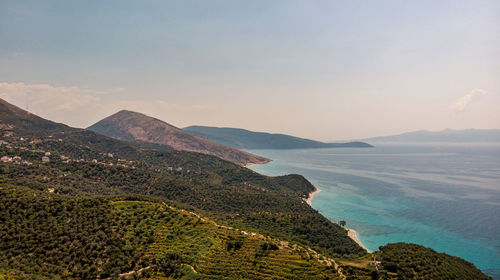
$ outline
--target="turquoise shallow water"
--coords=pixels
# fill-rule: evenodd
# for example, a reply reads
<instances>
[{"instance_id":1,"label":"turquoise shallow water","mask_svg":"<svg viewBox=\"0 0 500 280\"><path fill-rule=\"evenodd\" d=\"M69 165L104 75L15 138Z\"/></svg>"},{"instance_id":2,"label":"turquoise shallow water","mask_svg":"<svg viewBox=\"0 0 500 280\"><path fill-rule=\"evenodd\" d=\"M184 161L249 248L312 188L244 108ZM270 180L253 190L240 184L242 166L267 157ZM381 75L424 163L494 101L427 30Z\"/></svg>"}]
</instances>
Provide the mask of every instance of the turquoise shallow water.
<instances>
[{"instance_id":1,"label":"turquoise shallow water","mask_svg":"<svg viewBox=\"0 0 500 280\"><path fill-rule=\"evenodd\" d=\"M366 149L318 149L296 150L251 150L250 152L273 159L270 163L252 167L257 172L268 175L279 175L293 173L302 174L321 190L312 201L312 206L332 221L347 220L347 226L356 230L360 239L369 250L377 250L379 246L389 243L402 241L421 244L442 252L461 257L473 263L495 279L500 279L500 145L446 145L378 145L374 148Z\"/></svg>"}]
</instances>

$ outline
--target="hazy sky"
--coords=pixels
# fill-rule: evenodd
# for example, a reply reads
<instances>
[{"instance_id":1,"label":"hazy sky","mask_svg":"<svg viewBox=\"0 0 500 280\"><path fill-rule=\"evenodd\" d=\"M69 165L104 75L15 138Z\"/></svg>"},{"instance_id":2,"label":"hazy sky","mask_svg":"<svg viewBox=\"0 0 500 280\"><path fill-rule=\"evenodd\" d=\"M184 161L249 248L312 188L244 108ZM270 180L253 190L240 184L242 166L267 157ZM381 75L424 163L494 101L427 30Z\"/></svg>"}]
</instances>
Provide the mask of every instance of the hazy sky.
<instances>
[{"instance_id":1,"label":"hazy sky","mask_svg":"<svg viewBox=\"0 0 500 280\"><path fill-rule=\"evenodd\" d=\"M424 129L500 128L500 1L436 1L358 1L354 0L336 1L229 1L123 1L12 1L0 0L0 97L44 117L78 127L85 127L121 109L135 110L159 118L179 127L196 124L203 125L238 127L259 131L278 132L322 140L352 139Z\"/></svg>"}]
</instances>

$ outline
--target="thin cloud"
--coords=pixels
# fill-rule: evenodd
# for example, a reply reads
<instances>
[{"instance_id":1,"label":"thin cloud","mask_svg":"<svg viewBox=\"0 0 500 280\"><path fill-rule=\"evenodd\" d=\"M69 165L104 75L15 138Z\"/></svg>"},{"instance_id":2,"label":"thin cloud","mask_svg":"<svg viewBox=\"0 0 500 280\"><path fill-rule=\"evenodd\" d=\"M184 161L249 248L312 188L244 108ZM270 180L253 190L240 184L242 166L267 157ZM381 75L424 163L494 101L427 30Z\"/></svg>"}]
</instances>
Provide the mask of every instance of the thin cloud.
<instances>
[{"instance_id":1,"label":"thin cloud","mask_svg":"<svg viewBox=\"0 0 500 280\"><path fill-rule=\"evenodd\" d=\"M454 102L451 107L454 111L460 112L465 110L471 103L477 100L482 96L486 95L487 93L485 90L476 88L472 90L467 94L463 96Z\"/></svg>"},{"instance_id":2,"label":"thin cloud","mask_svg":"<svg viewBox=\"0 0 500 280\"><path fill-rule=\"evenodd\" d=\"M59 122L63 122L70 125L80 127L84 127L87 123L89 116L94 116L102 107L102 96L109 92L106 91L84 88L73 86L69 87L55 86L47 84L26 84L22 82L12 83L0 82L0 97L8 102L27 110L44 118Z\"/></svg>"},{"instance_id":3,"label":"thin cloud","mask_svg":"<svg viewBox=\"0 0 500 280\"><path fill-rule=\"evenodd\" d=\"M46 84L36 84L30 85L20 82L22 83L0 83L0 97L7 101L28 109L31 107L36 110L46 108L46 111L71 111L88 105L100 101L100 99L97 95L102 94L102 91L87 89L76 87L57 87Z\"/></svg>"},{"instance_id":4,"label":"thin cloud","mask_svg":"<svg viewBox=\"0 0 500 280\"><path fill-rule=\"evenodd\" d=\"M60 87L47 84L38 84L12 83L0 82L0 97L8 102L27 110L44 118L77 127L86 127L105 117L124 109L136 111L168 121L175 119L180 120L186 119L194 114L199 114L205 115L214 108L200 104L186 106L167 102L161 99L153 100L140 100L136 99L122 100L113 100L107 97L114 94L119 94L125 90L122 88L113 88L105 90L98 90L78 87L74 86L70 87Z\"/></svg>"}]
</instances>

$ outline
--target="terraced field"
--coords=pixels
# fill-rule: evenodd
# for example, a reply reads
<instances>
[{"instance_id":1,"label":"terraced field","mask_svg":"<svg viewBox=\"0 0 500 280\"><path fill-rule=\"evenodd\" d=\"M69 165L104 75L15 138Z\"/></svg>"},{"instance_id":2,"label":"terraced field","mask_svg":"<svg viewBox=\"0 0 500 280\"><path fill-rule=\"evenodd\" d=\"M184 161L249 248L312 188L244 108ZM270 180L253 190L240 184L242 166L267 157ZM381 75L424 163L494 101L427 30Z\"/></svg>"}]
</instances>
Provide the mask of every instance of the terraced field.
<instances>
[{"instance_id":1,"label":"terraced field","mask_svg":"<svg viewBox=\"0 0 500 280\"><path fill-rule=\"evenodd\" d=\"M320 259L312 250L260 235L216 224L215 222L191 212L174 208L163 203L157 203L137 201L121 201L113 203L115 214L127 220L125 239L132 244L148 244L143 249L145 253L143 259L158 259L175 257L177 266L184 267L182 277L189 279L338 279L339 277L332 262ZM161 273L151 277L161 277ZM138 242L139 237L144 242Z\"/></svg>"},{"instance_id":2,"label":"terraced field","mask_svg":"<svg viewBox=\"0 0 500 280\"><path fill-rule=\"evenodd\" d=\"M242 244L241 248L229 250L219 249L201 260L198 266L199 272L207 275L207 279L237 279L241 278L248 279L335 279L336 275L335 268L327 269L326 265L313 258L310 259L308 254L304 251L300 250L269 245L274 243L254 237L245 237L241 236Z\"/></svg>"}]
</instances>

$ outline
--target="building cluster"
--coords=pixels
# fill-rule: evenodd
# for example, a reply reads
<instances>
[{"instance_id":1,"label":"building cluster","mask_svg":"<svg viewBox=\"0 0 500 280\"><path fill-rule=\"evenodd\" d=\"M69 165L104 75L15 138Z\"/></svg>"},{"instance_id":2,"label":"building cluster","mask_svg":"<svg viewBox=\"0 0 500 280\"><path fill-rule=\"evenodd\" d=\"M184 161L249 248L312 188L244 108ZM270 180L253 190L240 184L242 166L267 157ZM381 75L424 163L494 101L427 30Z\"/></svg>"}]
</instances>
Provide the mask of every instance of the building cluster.
<instances>
[{"instance_id":1,"label":"building cluster","mask_svg":"<svg viewBox=\"0 0 500 280\"><path fill-rule=\"evenodd\" d=\"M167 167L168 172L169 171L182 172L183 170L183 168L181 167L169 167L171 166Z\"/></svg>"},{"instance_id":2,"label":"building cluster","mask_svg":"<svg viewBox=\"0 0 500 280\"><path fill-rule=\"evenodd\" d=\"M172 173L191 173L191 170L189 169L185 169L182 167L174 167L170 166L166 168L166 170ZM155 171L160 173L163 170L159 169L155 169Z\"/></svg>"},{"instance_id":3,"label":"building cluster","mask_svg":"<svg viewBox=\"0 0 500 280\"><path fill-rule=\"evenodd\" d=\"M13 149L36 153L41 153L40 161L43 163L50 163L53 158L51 158L51 153L42 149L36 149L35 146L45 142L62 142L64 139L56 139L51 135L44 139L36 138L29 139L26 137L15 137L15 133L13 131L14 126L0 122L0 137L5 138L0 141L0 146L4 146L9 150ZM60 155L59 158L62 163L79 162L85 162L89 161L91 162L109 166L119 166L125 168L135 168L133 161L128 161L120 159L114 160L114 153L102 153L103 157L107 157L111 159L110 161L99 162L97 159L87 160L83 158L79 159L72 159L68 156L64 155ZM10 163L31 165L32 163L27 161L23 161L16 158L18 157L3 156L0 161L4 163ZM117 163L113 163L112 161L118 161Z\"/></svg>"},{"instance_id":4,"label":"building cluster","mask_svg":"<svg viewBox=\"0 0 500 280\"><path fill-rule=\"evenodd\" d=\"M108 166L115 166L130 169L135 169L136 162L133 161L116 158L113 153L101 153L102 159L95 158L91 159L79 158L81 159L73 159L65 155L53 155L48 151L39 148L43 143L56 141L59 142L65 141L62 139L57 139L54 136L50 135L45 138L38 138L34 137L30 139L27 137L16 137L12 125L6 124L0 122L0 137L4 138L0 140L0 147L4 146L11 151L12 149L41 154L39 159L41 163L46 164L53 162L60 162L64 163L77 162L90 162L97 164ZM32 163L26 160L22 160L18 155L14 157L6 155L0 158L0 162L5 163L32 165ZM185 172L190 173L190 170L184 171L183 167L175 167L169 166L166 171L178 173ZM156 172L161 172L161 170L157 168Z\"/></svg>"},{"instance_id":5,"label":"building cluster","mask_svg":"<svg viewBox=\"0 0 500 280\"><path fill-rule=\"evenodd\" d=\"M24 160L19 156L9 157L11 156L2 156L0 159L1 162L4 163L10 163L19 165L23 164L24 165L32 165L32 163L28 161Z\"/></svg>"},{"instance_id":6,"label":"building cluster","mask_svg":"<svg viewBox=\"0 0 500 280\"><path fill-rule=\"evenodd\" d=\"M3 136L6 137L12 137L14 134L13 130L14 126L10 125L11 124L0 123L0 130Z\"/></svg>"},{"instance_id":7,"label":"building cluster","mask_svg":"<svg viewBox=\"0 0 500 280\"><path fill-rule=\"evenodd\" d=\"M382 259L378 257L375 256L374 255L370 264L370 266L371 266L377 270L377 271L385 269L384 268L382 264Z\"/></svg>"}]
</instances>

